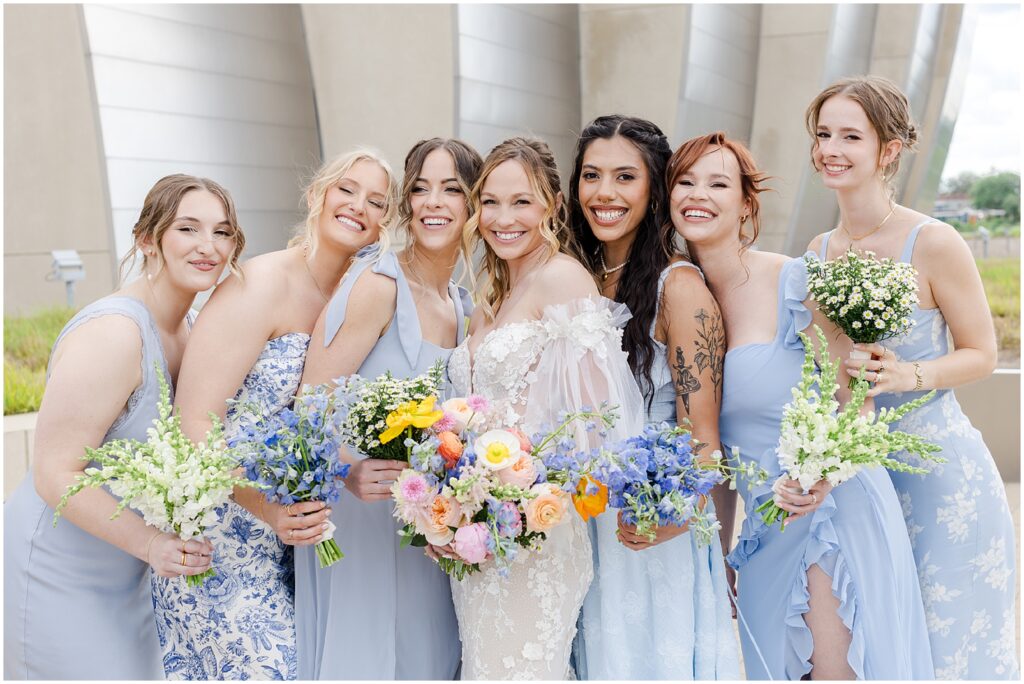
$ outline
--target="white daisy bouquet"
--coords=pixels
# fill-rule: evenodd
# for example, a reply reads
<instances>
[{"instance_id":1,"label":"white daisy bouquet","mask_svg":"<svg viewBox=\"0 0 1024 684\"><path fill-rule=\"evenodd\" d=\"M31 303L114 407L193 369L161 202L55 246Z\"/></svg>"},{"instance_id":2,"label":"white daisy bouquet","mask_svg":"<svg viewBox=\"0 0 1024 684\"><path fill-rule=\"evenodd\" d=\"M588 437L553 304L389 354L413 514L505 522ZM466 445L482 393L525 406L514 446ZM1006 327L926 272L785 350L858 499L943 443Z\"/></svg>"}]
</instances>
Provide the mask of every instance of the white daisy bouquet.
<instances>
[{"instance_id":1,"label":"white daisy bouquet","mask_svg":"<svg viewBox=\"0 0 1024 684\"><path fill-rule=\"evenodd\" d=\"M134 440L112 440L95 449L87 447L83 459L96 462L99 466L90 466L63 495L54 514L54 526L70 498L87 487L105 487L121 499L111 519L115 518L128 506L140 513L147 524L177 535L184 541L200 537L208 527L218 522L214 508L226 503L235 486L255 486L252 482L232 475L237 463L224 444L222 424L216 417L204 443L194 444L181 430L179 417L173 414L168 387L162 370L157 366L160 389L158 418L150 428L145 443ZM211 568L204 573L185 577L189 586L196 587L216 572Z\"/></svg>"},{"instance_id":2,"label":"white daisy bouquet","mask_svg":"<svg viewBox=\"0 0 1024 684\"><path fill-rule=\"evenodd\" d=\"M441 416L419 442L407 437L410 464L392 486L396 517L405 524L400 533L403 545L450 545L458 558L440 558L440 568L459 580L492 560L504 576L520 549L539 549L548 531L567 522L574 503L574 496L590 464L587 452L579 450L568 432L571 425L582 420L589 431L612 425L616 418L614 411L605 407L565 414L556 428L529 437L515 428L496 428L477 433L466 426L481 427L479 418L491 409L485 399L473 396L445 401Z\"/></svg>"},{"instance_id":3,"label":"white daisy bouquet","mask_svg":"<svg viewBox=\"0 0 1024 684\"><path fill-rule=\"evenodd\" d=\"M929 471L897 460L890 455L903 451L929 461L940 462L945 460L934 455L941 448L918 435L899 431L890 431L889 426L932 398L934 391L894 409L884 408L876 413L860 414L869 386L863 379L855 379L851 399L841 410L834 397L838 388L837 379L840 363L829 358L827 340L821 329L815 326L821 357L820 374L816 372L814 349L809 336L798 332L806 350L801 380L792 390L793 400L785 406L777 452L783 473L776 483L789 479L797 480L805 491L823 478L835 487L853 477L862 469L881 466L894 471L923 474ZM789 515L770 499L756 509L768 525L784 521Z\"/></svg>"},{"instance_id":4,"label":"white daisy bouquet","mask_svg":"<svg viewBox=\"0 0 1024 684\"><path fill-rule=\"evenodd\" d=\"M808 290L821 312L856 343L872 343L904 334L912 328L914 322L910 317L914 306L918 303L917 270L909 263L897 262L890 258L878 260L873 252L868 251L861 255L851 249L843 256L826 263L811 255L805 256L808 273Z\"/></svg>"},{"instance_id":5,"label":"white daisy bouquet","mask_svg":"<svg viewBox=\"0 0 1024 684\"><path fill-rule=\"evenodd\" d=\"M408 450L400 436L417 439L425 428L442 416L434 407L444 374L444 365L439 361L425 374L409 379L394 378L389 371L373 380L368 380L356 375L338 379L338 387L334 392L339 418L338 423L341 441L369 458L403 460L408 460Z\"/></svg>"}]
</instances>

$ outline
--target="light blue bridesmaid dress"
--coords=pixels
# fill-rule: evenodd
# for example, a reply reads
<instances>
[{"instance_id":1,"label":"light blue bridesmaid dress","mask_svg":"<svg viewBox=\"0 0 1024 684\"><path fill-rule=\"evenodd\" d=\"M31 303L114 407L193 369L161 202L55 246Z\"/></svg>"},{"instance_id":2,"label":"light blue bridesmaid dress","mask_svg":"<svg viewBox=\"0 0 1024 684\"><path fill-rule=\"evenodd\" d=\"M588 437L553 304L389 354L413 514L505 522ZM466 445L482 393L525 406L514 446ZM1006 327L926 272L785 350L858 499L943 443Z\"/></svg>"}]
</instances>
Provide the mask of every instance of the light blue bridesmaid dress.
<instances>
[{"instance_id":1,"label":"light blue bridesmaid dress","mask_svg":"<svg viewBox=\"0 0 1024 684\"><path fill-rule=\"evenodd\" d=\"M583 605L575 648L575 662L579 679L702 680L739 679L739 655L732 619L721 544L716 533L710 546L699 546L690 532L640 552L627 549L616 539L617 517L613 509L589 522L594 559L594 579ZM653 400L647 407L646 421L676 423L675 391L664 343L654 339L655 320L650 331L655 353L652 365ZM674 267L697 267L687 262L678 262L663 270L658 283L659 302L667 276Z\"/></svg>"},{"instance_id":2,"label":"light blue bridesmaid dress","mask_svg":"<svg viewBox=\"0 0 1024 684\"><path fill-rule=\"evenodd\" d=\"M460 661L461 645L447 576L417 547L400 548L399 525L392 515L392 501L363 502L344 489L340 500L333 506L332 519L338 528L334 536L345 557L327 570L319 568L312 546L296 548L296 618L300 679L417 679L450 680L456 677ZM395 377L406 378L425 373L437 360L445 360L451 352L424 340L409 285L394 253L385 253L376 264L366 259L353 263L327 307L325 323L325 347L333 340L345 319L347 303L356 280L368 269L394 279L397 287L396 311L393 320L357 372L370 380L389 370ZM458 325L458 343L463 340L468 307L462 290L450 282L449 295L454 304Z\"/></svg>"},{"instance_id":3,"label":"light blue bridesmaid dress","mask_svg":"<svg viewBox=\"0 0 1024 684\"><path fill-rule=\"evenodd\" d=\"M54 511L37 495L31 471L4 506L4 679L91 679L96 680L163 679L163 673L149 589L150 565L90 534L63 517L53 526ZM170 383L160 337L150 313L139 299L112 295L87 305L62 330L54 347L80 325L95 318L114 315L127 317L138 325L142 340L142 381L104 437L103 443L116 439L146 440L147 430L158 416L159 385L157 371Z\"/></svg>"},{"instance_id":4,"label":"light blue bridesmaid dress","mask_svg":"<svg viewBox=\"0 0 1024 684\"><path fill-rule=\"evenodd\" d=\"M167 679L206 680L270 679L275 681L297 678L294 615L294 571L292 547L283 544L271 528L232 500L217 509L218 523L203 536L214 545L213 568L217 574L196 588L190 588L179 578L170 579L153 576L152 595ZM300 382L310 335L292 331L267 342L226 412L225 435L231 437L243 422L278 412L292 403Z\"/></svg>"},{"instance_id":5,"label":"light blue bridesmaid dress","mask_svg":"<svg viewBox=\"0 0 1024 684\"><path fill-rule=\"evenodd\" d=\"M1015 533L1003 482L981 434L969 423L951 389L939 390L934 398L902 419L892 429L921 434L942 447L938 455L948 460L932 467L927 477L890 471L903 511L918 569L937 679L1019 679L1015 633L1016 558ZM912 315L915 325L906 335L882 342L902 361L927 361L949 354L947 326L940 310L915 308ZM921 392L885 393L875 398L876 407L894 407L925 394ZM928 219L911 230L899 260L910 264L919 229L934 220ZM830 234L825 235L821 253L825 256Z\"/></svg>"},{"instance_id":6,"label":"light blue bridesmaid dress","mask_svg":"<svg viewBox=\"0 0 1024 684\"><path fill-rule=\"evenodd\" d=\"M743 495L746 515L738 542L727 560L738 572L739 627L747 679L799 679L811 670L812 636L802 617L808 610L807 569L815 563L832 578L832 591L839 601L839 615L853 637L846 659L858 679L932 679L934 675L921 594L914 561L896 493L884 468L867 469L834 489L814 513L794 521L782 532L777 525L768 528L755 508L772 497L771 485L781 473L776 454L784 405L792 399L791 390L799 381L805 349L796 334L811 324L811 312L802 304L808 295L805 260L793 259L784 264L779 275L777 329L773 341L730 348L725 358L723 403L720 419L721 440L728 450L738 446L742 461L756 461L770 474L767 481L750 489L742 480L737 489Z\"/></svg>"}]
</instances>

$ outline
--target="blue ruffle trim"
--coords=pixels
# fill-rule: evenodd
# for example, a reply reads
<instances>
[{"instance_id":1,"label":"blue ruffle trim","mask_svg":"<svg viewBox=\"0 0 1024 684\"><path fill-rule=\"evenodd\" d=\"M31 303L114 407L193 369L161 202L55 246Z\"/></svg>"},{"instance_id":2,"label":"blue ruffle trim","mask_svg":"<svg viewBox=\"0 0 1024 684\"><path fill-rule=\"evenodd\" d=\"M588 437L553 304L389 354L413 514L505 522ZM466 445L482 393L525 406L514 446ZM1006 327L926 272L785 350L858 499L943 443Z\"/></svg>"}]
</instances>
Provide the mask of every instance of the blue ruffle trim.
<instances>
[{"instance_id":1,"label":"blue ruffle trim","mask_svg":"<svg viewBox=\"0 0 1024 684\"><path fill-rule=\"evenodd\" d=\"M803 349L803 345L796 332L805 330L812 322L812 314L804 303L808 296L808 278L807 265L805 259L808 255L814 256L813 252L808 252L804 257L792 259L784 265L780 278L781 313L785 313L787 318L779 320L778 324L784 332L784 346L788 349Z\"/></svg>"},{"instance_id":2,"label":"blue ruffle trim","mask_svg":"<svg viewBox=\"0 0 1024 684\"><path fill-rule=\"evenodd\" d=\"M787 651L786 658L786 676L791 679L798 679L811 670L810 658L813 648L812 635L802 616L809 611L809 595L807 579L807 569L816 564L832 578L831 586L833 595L839 600L838 615L852 635L847 661L859 681L865 679L865 639L862 622L858 618L858 593L851 573L839 543L839 539L832 521L837 509L832 496L828 495L819 508L813 515L808 533L809 538L791 592L789 604L785 618Z\"/></svg>"}]
</instances>

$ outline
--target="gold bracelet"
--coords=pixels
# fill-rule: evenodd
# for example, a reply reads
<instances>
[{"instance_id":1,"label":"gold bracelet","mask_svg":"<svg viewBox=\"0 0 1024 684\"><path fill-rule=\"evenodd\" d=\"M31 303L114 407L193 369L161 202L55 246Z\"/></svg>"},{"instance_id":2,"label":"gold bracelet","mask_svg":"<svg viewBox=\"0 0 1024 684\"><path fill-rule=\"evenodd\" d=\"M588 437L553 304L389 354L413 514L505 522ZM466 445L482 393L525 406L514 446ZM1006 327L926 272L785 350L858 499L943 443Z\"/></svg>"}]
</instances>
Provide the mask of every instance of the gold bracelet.
<instances>
[{"instance_id":1,"label":"gold bracelet","mask_svg":"<svg viewBox=\"0 0 1024 684\"><path fill-rule=\"evenodd\" d=\"M914 371L916 380L914 391L918 391L922 390L923 386L923 372L919 362L915 361L911 363L914 367Z\"/></svg>"},{"instance_id":2,"label":"gold bracelet","mask_svg":"<svg viewBox=\"0 0 1024 684\"><path fill-rule=\"evenodd\" d=\"M163 533L159 530L154 534L153 534L147 544L145 556L145 563L150 564L149 560L149 556L152 544L155 539Z\"/></svg>"}]
</instances>

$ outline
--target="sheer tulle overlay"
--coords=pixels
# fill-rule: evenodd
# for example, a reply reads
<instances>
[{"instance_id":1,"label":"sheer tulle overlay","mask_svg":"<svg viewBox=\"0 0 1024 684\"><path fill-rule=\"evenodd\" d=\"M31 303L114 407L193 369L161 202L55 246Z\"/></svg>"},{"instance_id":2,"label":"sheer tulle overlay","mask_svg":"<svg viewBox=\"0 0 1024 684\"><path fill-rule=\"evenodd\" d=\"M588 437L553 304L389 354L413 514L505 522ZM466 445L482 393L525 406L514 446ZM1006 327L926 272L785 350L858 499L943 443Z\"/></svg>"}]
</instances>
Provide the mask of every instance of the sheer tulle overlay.
<instances>
[{"instance_id":1,"label":"sheer tulle overlay","mask_svg":"<svg viewBox=\"0 0 1024 684\"><path fill-rule=\"evenodd\" d=\"M468 339L451 356L448 369L456 394L479 394L491 401L504 416L502 420L529 433L551 427L560 412L598 406L604 401L618 407L620 418L606 439L616 440L638 432L642 424L643 401L621 347L622 327L630 316L626 307L599 296L546 307L540 320L514 322L491 331L481 342L471 366ZM583 521L573 512L570 521L552 531L540 551L520 553L504 579L493 566L451 584L463 647L463 679L562 679L571 677L569 659L579 611L594 573L590 542ZM576 432L577 444L593 446L597 436L579 427Z\"/></svg>"}]
</instances>

